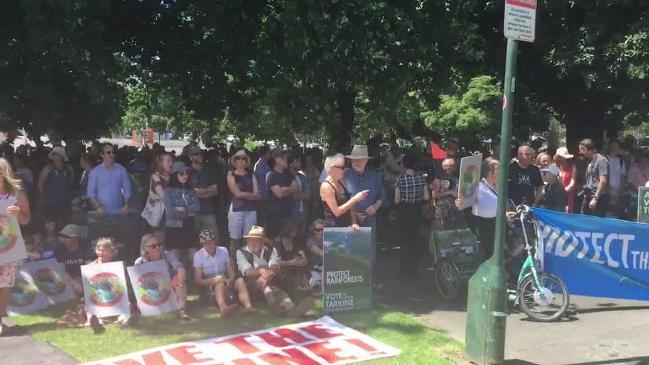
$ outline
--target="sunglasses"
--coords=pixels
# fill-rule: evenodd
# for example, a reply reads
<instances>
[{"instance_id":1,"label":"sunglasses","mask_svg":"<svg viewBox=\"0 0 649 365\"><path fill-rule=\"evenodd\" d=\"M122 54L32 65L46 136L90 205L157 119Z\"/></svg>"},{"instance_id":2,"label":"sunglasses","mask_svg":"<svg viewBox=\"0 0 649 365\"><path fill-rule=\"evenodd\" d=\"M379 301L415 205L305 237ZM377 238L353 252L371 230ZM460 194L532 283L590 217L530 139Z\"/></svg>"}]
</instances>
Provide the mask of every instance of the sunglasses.
<instances>
[{"instance_id":1,"label":"sunglasses","mask_svg":"<svg viewBox=\"0 0 649 365\"><path fill-rule=\"evenodd\" d=\"M185 171L180 171L176 174L179 176L186 176L187 174L187 172Z\"/></svg>"},{"instance_id":2,"label":"sunglasses","mask_svg":"<svg viewBox=\"0 0 649 365\"><path fill-rule=\"evenodd\" d=\"M147 248L156 249L161 248L161 245L159 244L155 244L147 246Z\"/></svg>"},{"instance_id":3,"label":"sunglasses","mask_svg":"<svg viewBox=\"0 0 649 365\"><path fill-rule=\"evenodd\" d=\"M324 228L323 227L317 228L319 227L315 227L312 229L316 232L320 232L323 231Z\"/></svg>"},{"instance_id":4,"label":"sunglasses","mask_svg":"<svg viewBox=\"0 0 649 365\"><path fill-rule=\"evenodd\" d=\"M334 168L343 169L345 168L344 164L343 166L338 165L334 165L330 167Z\"/></svg>"}]
</instances>

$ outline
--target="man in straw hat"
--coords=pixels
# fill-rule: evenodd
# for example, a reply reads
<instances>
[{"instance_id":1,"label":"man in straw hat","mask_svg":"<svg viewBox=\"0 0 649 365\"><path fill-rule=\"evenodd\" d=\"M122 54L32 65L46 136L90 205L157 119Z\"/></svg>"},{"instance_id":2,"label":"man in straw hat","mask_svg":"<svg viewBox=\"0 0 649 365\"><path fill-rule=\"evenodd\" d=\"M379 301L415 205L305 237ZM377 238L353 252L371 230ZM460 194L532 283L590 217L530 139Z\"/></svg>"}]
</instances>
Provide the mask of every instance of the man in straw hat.
<instances>
[{"instance_id":1,"label":"man in straw hat","mask_svg":"<svg viewBox=\"0 0 649 365\"><path fill-rule=\"evenodd\" d=\"M282 289L274 285L275 280L280 269L280 259L276 249L266 245L267 241L264 228L257 226L253 226L250 230L248 234L243 237L246 239L246 246L238 250L236 255L238 267L247 284L248 290L254 300L258 300L263 297L276 315L286 315L290 317L300 317L313 308L313 298L309 297L304 298L299 304L295 305L287 293Z\"/></svg>"},{"instance_id":2,"label":"man in straw hat","mask_svg":"<svg viewBox=\"0 0 649 365\"><path fill-rule=\"evenodd\" d=\"M376 233L377 229L376 220L376 216L381 206L385 196L385 192L381 177L377 172L367 169L367 164L370 158L368 154L368 149L366 145L355 145L350 154L345 157L351 161L352 168L345 170L343 181L346 189L352 196L363 191L368 191L367 197L356 205L356 220L360 227L372 227L372 238L371 261L372 268L371 279L372 285L376 288L381 285L376 281L375 273L376 261Z\"/></svg>"},{"instance_id":3,"label":"man in straw hat","mask_svg":"<svg viewBox=\"0 0 649 365\"><path fill-rule=\"evenodd\" d=\"M46 217L56 221L59 228L68 223L70 218L71 210L71 202L73 198L74 179L73 170L68 162L69 160L66 154L65 148L61 146L54 146L48 157L51 161L41 172L38 182L38 189L41 195L44 199L44 210Z\"/></svg>"}]
</instances>

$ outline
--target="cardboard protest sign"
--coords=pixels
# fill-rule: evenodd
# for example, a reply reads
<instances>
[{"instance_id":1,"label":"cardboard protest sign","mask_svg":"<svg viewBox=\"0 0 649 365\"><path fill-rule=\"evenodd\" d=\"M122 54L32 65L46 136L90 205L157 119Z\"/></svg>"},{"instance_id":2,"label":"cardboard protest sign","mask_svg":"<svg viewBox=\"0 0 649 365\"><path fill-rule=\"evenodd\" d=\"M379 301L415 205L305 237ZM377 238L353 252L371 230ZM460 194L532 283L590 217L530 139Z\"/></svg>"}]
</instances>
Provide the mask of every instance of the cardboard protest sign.
<instances>
[{"instance_id":1,"label":"cardboard protest sign","mask_svg":"<svg viewBox=\"0 0 649 365\"><path fill-rule=\"evenodd\" d=\"M28 272L33 279L34 283L45 296L49 304L54 304L71 300L75 298L73 290L70 284L65 279L65 270L64 265L57 262L55 258L47 260L28 262L23 265L22 270Z\"/></svg>"},{"instance_id":2,"label":"cardboard protest sign","mask_svg":"<svg viewBox=\"0 0 649 365\"><path fill-rule=\"evenodd\" d=\"M171 280L167 266L163 260L157 260L130 267L128 267L128 273L137 301L138 307L143 316L154 316L177 310L177 302L174 290L173 291Z\"/></svg>"},{"instance_id":3,"label":"cardboard protest sign","mask_svg":"<svg viewBox=\"0 0 649 365\"><path fill-rule=\"evenodd\" d=\"M5 199L0 200L0 264L19 261L26 259L27 255L19 224L17 220L16 216L7 214L6 211L8 207L16 204L16 200L13 196Z\"/></svg>"},{"instance_id":4,"label":"cardboard protest sign","mask_svg":"<svg viewBox=\"0 0 649 365\"><path fill-rule=\"evenodd\" d=\"M81 265L82 279L84 290L84 298L87 312L95 315L100 318L130 313L126 282L123 263L121 261L102 264Z\"/></svg>"},{"instance_id":5,"label":"cardboard protest sign","mask_svg":"<svg viewBox=\"0 0 649 365\"><path fill-rule=\"evenodd\" d=\"M459 208L460 211L471 206L477 201L477 193L481 175L482 155L478 153L461 159L460 167L460 171L458 183L458 196L461 202Z\"/></svg>"},{"instance_id":6,"label":"cardboard protest sign","mask_svg":"<svg viewBox=\"0 0 649 365\"><path fill-rule=\"evenodd\" d=\"M16 275L15 284L11 289L10 299L7 311L10 315L30 313L46 308L49 304L45 295L37 287L29 273L24 270L20 270Z\"/></svg>"},{"instance_id":7,"label":"cardboard protest sign","mask_svg":"<svg viewBox=\"0 0 649 365\"><path fill-rule=\"evenodd\" d=\"M199 363L212 364L307 364L313 365L342 364L396 356L400 354L400 350L384 344L370 337L343 325L328 317L323 317L318 320L223 337L187 342L164 346L103 360L87 363L96 365L139 364L174 365Z\"/></svg>"},{"instance_id":8,"label":"cardboard protest sign","mask_svg":"<svg viewBox=\"0 0 649 365\"><path fill-rule=\"evenodd\" d=\"M324 261L323 286L324 308L327 313L351 310L365 309L371 307L372 299L370 278L371 268L371 255L372 245L371 228L363 228L358 232L353 232L351 228L326 227L324 231Z\"/></svg>"}]
</instances>

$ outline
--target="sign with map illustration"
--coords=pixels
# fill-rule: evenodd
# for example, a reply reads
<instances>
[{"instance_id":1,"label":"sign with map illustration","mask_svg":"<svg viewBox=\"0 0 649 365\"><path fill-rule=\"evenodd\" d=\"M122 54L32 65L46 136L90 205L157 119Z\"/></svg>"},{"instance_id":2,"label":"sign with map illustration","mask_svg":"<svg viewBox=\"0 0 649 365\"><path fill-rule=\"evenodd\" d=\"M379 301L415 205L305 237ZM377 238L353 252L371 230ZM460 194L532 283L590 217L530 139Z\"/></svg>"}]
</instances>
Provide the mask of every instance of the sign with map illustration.
<instances>
[{"instance_id":1,"label":"sign with map illustration","mask_svg":"<svg viewBox=\"0 0 649 365\"><path fill-rule=\"evenodd\" d=\"M461 159L458 186L458 197L460 200L460 204L459 209L461 210L472 206L477 200L478 185L479 185L481 174L482 154L478 153Z\"/></svg>"},{"instance_id":2,"label":"sign with map illustration","mask_svg":"<svg viewBox=\"0 0 649 365\"><path fill-rule=\"evenodd\" d=\"M130 267L128 267L128 273L137 301L138 306L143 316L154 316L177 310L177 303L175 294L172 287L171 278L167 267L164 260L157 260Z\"/></svg>"},{"instance_id":3,"label":"sign with map illustration","mask_svg":"<svg viewBox=\"0 0 649 365\"><path fill-rule=\"evenodd\" d=\"M6 213L7 207L11 206L16 204L16 200L13 196L5 199L0 200L0 264L19 261L26 259L27 255L19 224L16 217Z\"/></svg>"},{"instance_id":4,"label":"sign with map illustration","mask_svg":"<svg viewBox=\"0 0 649 365\"><path fill-rule=\"evenodd\" d=\"M344 311L366 309L370 308L372 304L371 281L370 275L371 271L371 256L372 244L371 228L362 228L356 233L349 227L343 228L329 227L324 229L324 243L323 299L325 312L330 313Z\"/></svg>"},{"instance_id":5,"label":"sign with map illustration","mask_svg":"<svg viewBox=\"0 0 649 365\"><path fill-rule=\"evenodd\" d=\"M7 310L10 315L30 313L46 308L49 304L44 294L40 291L27 271L21 270L16 275L15 284L11 289L9 304Z\"/></svg>"},{"instance_id":6,"label":"sign with map illustration","mask_svg":"<svg viewBox=\"0 0 649 365\"><path fill-rule=\"evenodd\" d=\"M63 264L57 262L55 258L46 260L29 262L23 265L22 270L29 273L38 289L44 294L50 304L54 304L71 300L75 298L73 290L70 284L65 281L65 269Z\"/></svg>"},{"instance_id":7,"label":"sign with map illustration","mask_svg":"<svg viewBox=\"0 0 649 365\"><path fill-rule=\"evenodd\" d=\"M129 305L126 282L123 263L121 261L102 264L81 265L82 279L84 290L84 298L87 312L95 315L99 318L124 314L129 314Z\"/></svg>"}]
</instances>

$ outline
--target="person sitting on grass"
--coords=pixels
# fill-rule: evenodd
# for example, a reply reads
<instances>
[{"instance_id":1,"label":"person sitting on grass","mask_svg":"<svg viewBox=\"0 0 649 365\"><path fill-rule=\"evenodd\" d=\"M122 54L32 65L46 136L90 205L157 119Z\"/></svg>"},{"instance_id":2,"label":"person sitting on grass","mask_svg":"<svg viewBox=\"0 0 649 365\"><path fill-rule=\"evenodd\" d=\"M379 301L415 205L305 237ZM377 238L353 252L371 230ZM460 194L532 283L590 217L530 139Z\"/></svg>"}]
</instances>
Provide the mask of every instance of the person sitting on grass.
<instances>
[{"instance_id":1,"label":"person sitting on grass","mask_svg":"<svg viewBox=\"0 0 649 365\"><path fill-rule=\"evenodd\" d=\"M286 290L290 293L295 292L303 292L309 290L309 271L308 264L305 253L303 249L303 242L297 242L298 229L298 222L288 218L284 223L279 236L273 241L273 245L277 251L280 258L280 269L278 277L278 285Z\"/></svg>"},{"instance_id":2,"label":"person sitting on grass","mask_svg":"<svg viewBox=\"0 0 649 365\"><path fill-rule=\"evenodd\" d=\"M66 278L71 285L76 295L82 297L83 295L83 287L81 283L81 267L91 259L92 255L89 244L81 239L81 235L82 231L80 226L73 224L67 224L59 233L60 244L54 250L54 256L58 262L64 264L65 268Z\"/></svg>"},{"instance_id":3,"label":"person sitting on grass","mask_svg":"<svg viewBox=\"0 0 649 365\"><path fill-rule=\"evenodd\" d=\"M312 224L312 236L307 241L307 248L309 260L309 265L311 269L309 284L311 290L314 295L322 295L322 278L324 254L323 237L323 232L325 225L324 219L316 219Z\"/></svg>"},{"instance_id":4,"label":"person sitting on grass","mask_svg":"<svg viewBox=\"0 0 649 365\"><path fill-rule=\"evenodd\" d=\"M238 267L242 276L244 277L248 290L253 298L258 300L263 297L267 303L271 308L272 312L277 315L286 315L290 317L300 317L313 308L313 297L306 297L296 306L287 293L276 284L278 274L280 270L280 259L277 250L266 245L267 240L265 234L264 228L257 226L253 226L245 237L246 242L246 246L238 250L236 254Z\"/></svg>"},{"instance_id":5,"label":"person sitting on grass","mask_svg":"<svg viewBox=\"0 0 649 365\"><path fill-rule=\"evenodd\" d=\"M218 304L221 316L222 317L228 316L236 306L237 299L244 307L244 313L252 313L257 312L253 306L247 289L244 280L236 275L236 271L230 258L227 248L218 246L216 235L210 230L203 230L199 235L199 241L203 247L194 254L193 262L194 268L194 279L196 284L203 288L207 295L209 300L213 300Z\"/></svg>"},{"instance_id":6,"label":"person sitting on grass","mask_svg":"<svg viewBox=\"0 0 649 365\"><path fill-rule=\"evenodd\" d=\"M137 265L160 260L164 262L168 269L170 274L172 286L176 295L178 310L178 319L188 321L192 319L186 312L186 300L187 292L185 284L186 280L186 271L183 265L173 253L169 251L165 251L156 234L149 233L144 235L141 240L140 249L141 256L133 264Z\"/></svg>"},{"instance_id":7,"label":"person sitting on grass","mask_svg":"<svg viewBox=\"0 0 649 365\"><path fill-rule=\"evenodd\" d=\"M117 324L122 328L134 325L136 321L136 316L132 314L137 312L137 307L135 303L134 296L131 289L129 287L129 298L131 305L131 314L124 314L117 316L113 316L99 319L96 315L91 315L88 319L88 323L92 328L95 334L103 332L103 323L108 323L113 322ZM97 239L95 246L96 259L87 265L98 265L113 262L117 256L118 252L115 243L112 238L106 237L102 237Z\"/></svg>"}]
</instances>

